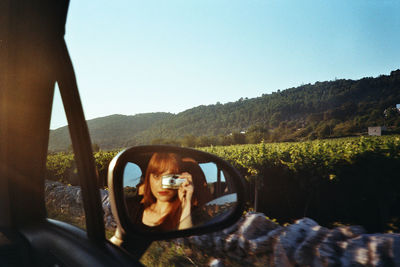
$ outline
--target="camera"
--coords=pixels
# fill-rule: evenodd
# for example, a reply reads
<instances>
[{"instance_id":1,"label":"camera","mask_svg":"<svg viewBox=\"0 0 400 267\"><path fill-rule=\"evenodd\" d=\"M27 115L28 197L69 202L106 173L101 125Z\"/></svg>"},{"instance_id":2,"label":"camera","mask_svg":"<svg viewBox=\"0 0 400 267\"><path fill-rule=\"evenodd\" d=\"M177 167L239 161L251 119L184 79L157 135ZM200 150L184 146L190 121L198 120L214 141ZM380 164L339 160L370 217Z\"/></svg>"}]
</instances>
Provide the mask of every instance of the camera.
<instances>
[{"instance_id":1,"label":"camera","mask_svg":"<svg viewBox=\"0 0 400 267\"><path fill-rule=\"evenodd\" d=\"M186 179L183 179L177 178L181 175L179 174L168 174L170 175L166 175L162 176L162 188L167 189L178 189L180 186Z\"/></svg>"}]
</instances>

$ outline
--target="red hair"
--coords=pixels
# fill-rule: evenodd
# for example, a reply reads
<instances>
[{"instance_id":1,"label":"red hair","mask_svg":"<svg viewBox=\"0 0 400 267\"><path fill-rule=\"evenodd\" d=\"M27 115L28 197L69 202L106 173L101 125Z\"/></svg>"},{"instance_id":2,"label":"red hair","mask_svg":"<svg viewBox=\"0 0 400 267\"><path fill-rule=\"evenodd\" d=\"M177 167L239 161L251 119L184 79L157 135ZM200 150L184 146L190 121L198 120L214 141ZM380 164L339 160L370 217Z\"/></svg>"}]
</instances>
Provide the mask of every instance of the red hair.
<instances>
[{"instance_id":1,"label":"red hair","mask_svg":"<svg viewBox=\"0 0 400 267\"><path fill-rule=\"evenodd\" d=\"M192 207L194 208L203 206L206 203L212 200L211 194L208 188L207 181L203 171L197 162L197 161L191 158L182 158L183 166L183 171L189 172L192 176L192 180L194 188L192 199Z\"/></svg>"},{"instance_id":2,"label":"red hair","mask_svg":"<svg viewBox=\"0 0 400 267\"><path fill-rule=\"evenodd\" d=\"M159 175L167 171L178 174L182 172L182 163L181 159L178 155L171 153L154 153L149 161L145 176L144 183L144 195L141 203L143 203L145 209L149 207L156 202L156 197L151 193L150 178L150 174ZM181 212L181 203L177 194L171 201L171 208L167 215L163 216L165 217L160 218L158 227L163 230L172 230L177 229L179 224Z\"/></svg>"}]
</instances>

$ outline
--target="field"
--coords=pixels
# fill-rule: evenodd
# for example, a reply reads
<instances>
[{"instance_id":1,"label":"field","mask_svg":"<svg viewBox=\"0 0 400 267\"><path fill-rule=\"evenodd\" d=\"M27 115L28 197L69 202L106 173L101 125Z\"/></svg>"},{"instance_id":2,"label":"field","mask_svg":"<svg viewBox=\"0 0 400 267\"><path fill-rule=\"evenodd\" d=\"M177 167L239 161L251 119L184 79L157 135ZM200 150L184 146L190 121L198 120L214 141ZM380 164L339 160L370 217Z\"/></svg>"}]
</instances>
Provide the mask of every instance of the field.
<instances>
[{"instance_id":1,"label":"field","mask_svg":"<svg viewBox=\"0 0 400 267\"><path fill-rule=\"evenodd\" d=\"M256 177L260 174L262 169L267 166L280 166L285 167L294 172L300 172L306 170L315 172L320 174L320 178L332 180L336 178L335 169L336 166L343 163L352 164L361 156L366 156L371 154L380 155L389 159L400 159L400 136L394 136L372 137L355 137L298 142L276 143L264 143L253 145L239 145L223 147L208 147L201 150L215 154L227 160L236 166L247 170L246 178Z\"/></svg>"},{"instance_id":2,"label":"field","mask_svg":"<svg viewBox=\"0 0 400 267\"><path fill-rule=\"evenodd\" d=\"M397 208L400 200L400 136L385 136L383 137L366 137L333 139L291 143L279 143L222 147L210 147L205 150L226 159L235 165L245 176L249 183L250 199L254 200L250 205L281 222L290 222L294 219L306 216L314 219L323 225L330 226L337 224L359 224L364 226L369 232L398 231L400 214Z\"/></svg>"},{"instance_id":3,"label":"field","mask_svg":"<svg viewBox=\"0 0 400 267\"><path fill-rule=\"evenodd\" d=\"M248 182L249 209L255 209L283 223L306 216L313 218L322 225L331 226L335 224L361 224L369 231L374 232L381 231L399 231L399 213L396 208L400 203L400 135L377 137L359 137L332 139L287 143L263 143L252 145L238 145L198 148L217 155L227 160L241 172ZM46 178L70 184L78 184L77 173L72 154L64 153L48 155ZM99 151L94 154L101 182L105 185L108 164L117 151Z\"/></svg>"}]
</instances>

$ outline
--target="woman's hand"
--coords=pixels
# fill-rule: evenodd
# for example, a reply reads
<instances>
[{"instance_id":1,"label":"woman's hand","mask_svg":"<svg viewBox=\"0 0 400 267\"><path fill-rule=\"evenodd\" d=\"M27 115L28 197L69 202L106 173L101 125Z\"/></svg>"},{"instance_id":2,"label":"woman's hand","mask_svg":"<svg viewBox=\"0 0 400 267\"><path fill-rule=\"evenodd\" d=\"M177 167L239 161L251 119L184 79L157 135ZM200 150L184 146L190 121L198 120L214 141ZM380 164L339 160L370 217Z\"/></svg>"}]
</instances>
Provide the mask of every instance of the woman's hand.
<instances>
[{"instance_id":1,"label":"woman's hand","mask_svg":"<svg viewBox=\"0 0 400 267\"><path fill-rule=\"evenodd\" d=\"M186 181L182 183L178 190L178 196L182 204L182 209L186 208L190 208L191 204L191 200L193 195L194 188L191 174L187 172L183 172L179 178L182 179L186 179Z\"/></svg>"},{"instance_id":2,"label":"woman's hand","mask_svg":"<svg viewBox=\"0 0 400 267\"><path fill-rule=\"evenodd\" d=\"M183 172L179 178L183 178L187 180L186 181L182 183L178 190L178 196L181 203L182 212L180 220L179 229L184 229L192 227L191 214L191 200L193 195L194 189L193 183L191 174L187 172Z\"/></svg>"}]
</instances>

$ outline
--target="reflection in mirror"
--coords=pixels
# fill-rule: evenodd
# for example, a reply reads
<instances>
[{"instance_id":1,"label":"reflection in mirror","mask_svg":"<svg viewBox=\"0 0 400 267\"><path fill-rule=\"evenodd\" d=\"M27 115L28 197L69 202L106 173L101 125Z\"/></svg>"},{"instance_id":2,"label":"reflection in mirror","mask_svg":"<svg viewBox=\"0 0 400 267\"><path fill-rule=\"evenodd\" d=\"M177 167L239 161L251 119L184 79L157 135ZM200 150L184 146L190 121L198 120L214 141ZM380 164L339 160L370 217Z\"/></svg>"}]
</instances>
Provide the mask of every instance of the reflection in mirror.
<instances>
[{"instance_id":1,"label":"reflection in mirror","mask_svg":"<svg viewBox=\"0 0 400 267\"><path fill-rule=\"evenodd\" d=\"M186 229L218 221L224 218L233 211L237 202L236 190L229 178L229 174L214 162L183 156L173 153L142 153L126 164L123 177L124 196L127 213L135 228L141 231L168 231Z\"/></svg>"}]
</instances>

